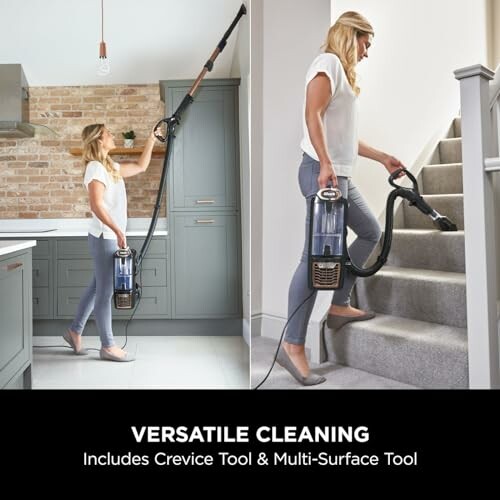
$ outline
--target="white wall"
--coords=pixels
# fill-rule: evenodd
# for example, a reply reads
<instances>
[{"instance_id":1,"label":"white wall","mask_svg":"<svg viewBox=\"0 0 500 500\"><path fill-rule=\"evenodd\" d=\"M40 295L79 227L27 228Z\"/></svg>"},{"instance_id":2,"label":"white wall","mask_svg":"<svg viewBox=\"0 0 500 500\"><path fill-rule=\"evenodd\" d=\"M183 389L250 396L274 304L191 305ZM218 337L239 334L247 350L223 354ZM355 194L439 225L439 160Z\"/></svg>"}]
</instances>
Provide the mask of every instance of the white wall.
<instances>
[{"instance_id":1,"label":"white wall","mask_svg":"<svg viewBox=\"0 0 500 500\"><path fill-rule=\"evenodd\" d=\"M251 317L262 313L263 246L262 235L263 213L263 75L263 29L263 0L250 0L250 13L251 31L250 35L251 49L251 121L250 132L251 136L250 147L251 175ZM252 322L252 334L260 333Z\"/></svg>"},{"instance_id":2,"label":"white wall","mask_svg":"<svg viewBox=\"0 0 500 500\"><path fill-rule=\"evenodd\" d=\"M242 286L243 308L243 334L248 345L250 341L250 160L249 156L250 152L250 43L250 11L247 7L247 15L240 20L231 72L231 77L237 77L241 78L239 90L239 123L240 145L240 176L241 210L242 256Z\"/></svg>"},{"instance_id":3,"label":"white wall","mask_svg":"<svg viewBox=\"0 0 500 500\"><path fill-rule=\"evenodd\" d=\"M305 206L298 187L297 174L301 156L299 144L301 136L301 117L304 95L304 79L307 68L319 50L329 26L330 0L264 0L262 7L263 23L259 34L263 40L262 79L262 104L255 103L256 93L252 87L252 130L259 134L258 126L254 127L254 117L257 112L262 118L262 152L254 153L254 134L252 137L252 299L254 319L267 319L270 325L274 318L280 319L285 316L289 283L301 254L303 242ZM263 245L262 261L256 263L259 254L253 250L256 245ZM259 63L252 52L252 74ZM258 179L262 179L261 193L256 192ZM274 335L263 324L263 335ZM261 276L257 275L258 265L262 265ZM262 215L258 212L262 206Z\"/></svg>"},{"instance_id":4,"label":"white wall","mask_svg":"<svg viewBox=\"0 0 500 500\"><path fill-rule=\"evenodd\" d=\"M378 0L332 0L332 22L344 11L357 10L370 20L375 30L375 36L368 57L358 67L361 91L360 100L360 137L371 145L395 155L410 168L420 161L422 151L436 136L441 134L454 116L458 116L460 104L458 82L454 79L453 71L468 65L487 62L487 43L486 2L481 0ZM385 172L377 163L360 158L354 178L377 216L381 213L385 204L386 196L390 189Z\"/></svg>"},{"instance_id":5,"label":"white wall","mask_svg":"<svg viewBox=\"0 0 500 500\"><path fill-rule=\"evenodd\" d=\"M101 0L0 0L0 63L22 63L30 86L79 85L127 83L152 83L164 79L195 79L239 9L242 0L110 0L104 0L104 39L107 45L111 74L105 77L97 77L97 70L101 29ZM234 33L223 53L218 59L210 78L220 78L229 76L236 37Z\"/></svg>"}]
</instances>

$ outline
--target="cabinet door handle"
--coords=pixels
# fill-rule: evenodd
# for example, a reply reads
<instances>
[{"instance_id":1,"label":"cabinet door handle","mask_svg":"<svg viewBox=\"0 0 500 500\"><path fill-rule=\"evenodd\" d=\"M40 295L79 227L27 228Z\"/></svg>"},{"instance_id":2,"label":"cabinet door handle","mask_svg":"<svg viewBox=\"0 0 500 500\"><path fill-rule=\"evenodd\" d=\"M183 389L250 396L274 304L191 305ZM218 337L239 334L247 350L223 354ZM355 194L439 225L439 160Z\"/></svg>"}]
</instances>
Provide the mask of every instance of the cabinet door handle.
<instances>
[{"instance_id":1,"label":"cabinet door handle","mask_svg":"<svg viewBox=\"0 0 500 500\"><path fill-rule=\"evenodd\" d=\"M196 200L196 204L202 205L203 204L214 204L215 202L215 200Z\"/></svg>"},{"instance_id":2,"label":"cabinet door handle","mask_svg":"<svg viewBox=\"0 0 500 500\"><path fill-rule=\"evenodd\" d=\"M21 262L16 262L2 267L2 270L9 272L14 270L22 266L24 264Z\"/></svg>"},{"instance_id":3,"label":"cabinet door handle","mask_svg":"<svg viewBox=\"0 0 500 500\"><path fill-rule=\"evenodd\" d=\"M215 222L215 220L214 219L206 220L202 220L198 219L194 221L198 224L211 224Z\"/></svg>"}]
</instances>

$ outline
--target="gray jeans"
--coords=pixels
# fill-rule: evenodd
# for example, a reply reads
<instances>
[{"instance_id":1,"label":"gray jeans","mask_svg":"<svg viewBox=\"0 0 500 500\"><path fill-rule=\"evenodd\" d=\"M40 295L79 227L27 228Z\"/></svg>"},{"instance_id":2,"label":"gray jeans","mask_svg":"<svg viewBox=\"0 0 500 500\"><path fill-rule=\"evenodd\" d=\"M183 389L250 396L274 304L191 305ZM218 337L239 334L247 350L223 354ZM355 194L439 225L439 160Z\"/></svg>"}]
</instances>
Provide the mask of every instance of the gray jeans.
<instances>
[{"instance_id":1,"label":"gray jeans","mask_svg":"<svg viewBox=\"0 0 500 500\"><path fill-rule=\"evenodd\" d=\"M317 292L310 289L308 285L308 250L309 228L311 217L310 211L311 199L319 189L317 180L320 168L319 162L305 154L299 169L299 183L301 191L306 200L307 208L304 249L298 266L290 284L288 302L288 319L300 304L305 301L289 322L285 338L288 343L304 345L308 323L315 303ZM378 222L358 190L350 178L338 176L338 184L344 198L349 200L347 220L348 226L358 236L349 248L349 255L356 266L363 266L372 251L381 237L381 230ZM347 271L344 278L343 288L335 291L333 295L332 304L341 305L349 305L351 293L356 279L355 275ZM311 297L306 301L304 300L312 293Z\"/></svg>"},{"instance_id":2,"label":"gray jeans","mask_svg":"<svg viewBox=\"0 0 500 500\"><path fill-rule=\"evenodd\" d=\"M70 327L72 331L81 335L88 319L93 310L95 319L101 342L103 347L110 347L115 345L112 330L112 316L111 301L114 289L113 278L113 254L118 248L117 241L112 239L96 238L89 233L88 238L89 249L94 261L94 275L91 282L84 293L79 304L76 315Z\"/></svg>"}]
</instances>

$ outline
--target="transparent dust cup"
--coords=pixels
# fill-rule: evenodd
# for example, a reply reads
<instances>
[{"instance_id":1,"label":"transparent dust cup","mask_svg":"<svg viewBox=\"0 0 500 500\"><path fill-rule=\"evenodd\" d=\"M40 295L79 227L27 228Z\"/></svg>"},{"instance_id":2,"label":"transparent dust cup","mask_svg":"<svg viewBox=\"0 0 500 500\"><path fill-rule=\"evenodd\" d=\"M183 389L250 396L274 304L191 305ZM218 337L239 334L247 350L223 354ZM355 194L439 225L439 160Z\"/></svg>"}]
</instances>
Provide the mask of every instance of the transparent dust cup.
<instances>
[{"instance_id":1,"label":"transparent dust cup","mask_svg":"<svg viewBox=\"0 0 500 500\"><path fill-rule=\"evenodd\" d=\"M125 257L114 258L115 274L115 290L132 290L133 274L133 262L132 255Z\"/></svg>"},{"instance_id":2,"label":"transparent dust cup","mask_svg":"<svg viewBox=\"0 0 500 500\"><path fill-rule=\"evenodd\" d=\"M340 257L343 255L344 235L344 204L340 202L322 200L316 196L313 207L312 222L313 226L312 231L312 256L325 256L323 257L336 256Z\"/></svg>"}]
</instances>

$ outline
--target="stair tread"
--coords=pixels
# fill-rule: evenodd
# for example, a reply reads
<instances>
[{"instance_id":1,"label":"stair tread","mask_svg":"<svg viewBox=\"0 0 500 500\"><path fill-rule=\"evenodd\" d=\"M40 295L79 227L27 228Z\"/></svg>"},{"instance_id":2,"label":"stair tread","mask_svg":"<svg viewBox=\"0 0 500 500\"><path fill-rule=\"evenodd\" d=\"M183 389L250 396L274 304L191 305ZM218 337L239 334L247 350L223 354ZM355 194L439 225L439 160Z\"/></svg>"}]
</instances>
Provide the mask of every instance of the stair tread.
<instances>
[{"instance_id":1,"label":"stair tread","mask_svg":"<svg viewBox=\"0 0 500 500\"><path fill-rule=\"evenodd\" d=\"M452 237L453 236L457 236L464 237L464 230L450 231L441 231L437 229L430 229L408 228L399 228L397 229L393 229L393 234L406 235L418 235L422 236L439 234L448 236Z\"/></svg>"},{"instance_id":2,"label":"stair tread","mask_svg":"<svg viewBox=\"0 0 500 500\"><path fill-rule=\"evenodd\" d=\"M462 167L464 163L460 162L461 163L456 162L458 163L448 163L430 164L424 165L423 168L432 168L434 169L444 167Z\"/></svg>"},{"instance_id":3,"label":"stair tread","mask_svg":"<svg viewBox=\"0 0 500 500\"><path fill-rule=\"evenodd\" d=\"M446 194L422 194L422 197L425 199L450 198L462 198L464 197L463 193L454 193L448 194L444 193Z\"/></svg>"},{"instance_id":4,"label":"stair tread","mask_svg":"<svg viewBox=\"0 0 500 500\"><path fill-rule=\"evenodd\" d=\"M441 139L441 142L458 142L462 140L462 137L454 137L452 138L445 138Z\"/></svg>"},{"instance_id":5,"label":"stair tread","mask_svg":"<svg viewBox=\"0 0 500 500\"><path fill-rule=\"evenodd\" d=\"M444 282L460 284L465 284L466 280L465 273L461 273L417 268L402 267L384 266L375 276L399 279L423 279L427 281L438 281L442 283Z\"/></svg>"},{"instance_id":6,"label":"stair tread","mask_svg":"<svg viewBox=\"0 0 500 500\"><path fill-rule=\"evenodd\" d=\"M338 333L347 334L350 332L364 332L371 334L390 336L395 340L399 338L440 345L445 345L462 350L467 351L467 332L466 328L446 325L391 315L377 313L376 317L368 321L361 321L349 323L342 328ZM325 329L328 330L325 322Z\"/></svg>"},{"instance_id":7,"label":"stair tread","mask_svg":"<svg viewBox=\"0 0 500 500\"><path fill-rule=\"evenodd\" d=\"M325 328L323 338L328 360L405 383L424 388L468 388L468 354L467 331L464 327L439 324L420 319L411 319L388 313L379 313L373 320L348 323L339 332Z\"/></svg>"}]
</instances>

